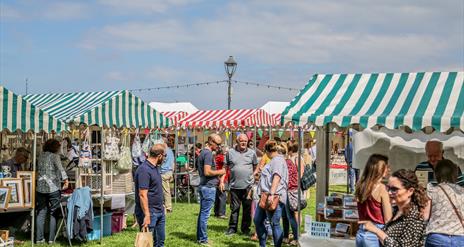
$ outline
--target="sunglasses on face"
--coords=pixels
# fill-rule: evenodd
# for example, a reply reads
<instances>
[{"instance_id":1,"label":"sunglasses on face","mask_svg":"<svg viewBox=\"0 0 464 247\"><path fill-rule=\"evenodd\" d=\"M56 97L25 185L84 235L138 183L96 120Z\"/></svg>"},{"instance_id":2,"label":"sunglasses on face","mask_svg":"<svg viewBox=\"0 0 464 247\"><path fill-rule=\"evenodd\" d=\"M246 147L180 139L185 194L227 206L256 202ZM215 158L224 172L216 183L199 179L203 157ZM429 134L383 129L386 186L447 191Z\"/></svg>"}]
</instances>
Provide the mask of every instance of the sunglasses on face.
<instances>
[{"instance_id":1,"label":"sunglasses on face","mask_svg":"<svg viewBox=\"0 0 464 247\"><path fill-rule=\"evenodd\" d=\"M218 143L214 140L212 140L212 144L213 143L218 146L222 145L220 144L222 143Z\"/></svg>"},{"instance_id":2,"label":"sunglasses on face","mask_svg":"<svg viewBox=\"0 0 464 247\"><path fill-rule=\"evenodd\" d=\"M403 189L401 188L400 188L392 186L387 186L387 190L388 192L393 194L397 194L399 190Z\"/></svg>"}]
</instances>

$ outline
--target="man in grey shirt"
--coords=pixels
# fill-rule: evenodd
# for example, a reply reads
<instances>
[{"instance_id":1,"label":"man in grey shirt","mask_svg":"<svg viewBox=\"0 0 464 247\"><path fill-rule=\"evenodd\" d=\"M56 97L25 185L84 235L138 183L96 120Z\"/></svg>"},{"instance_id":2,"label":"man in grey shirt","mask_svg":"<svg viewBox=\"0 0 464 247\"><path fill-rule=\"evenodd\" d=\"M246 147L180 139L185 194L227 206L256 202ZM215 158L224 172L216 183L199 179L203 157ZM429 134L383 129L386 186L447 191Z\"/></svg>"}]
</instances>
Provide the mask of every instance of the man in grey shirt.
<instances>
[{"instance_id":1,"label":"man in grey shirt","mask_svg":"<svg viewBox=\"0 0 464 247\"><path fill-rule=\"evenodd\" d=\"M247 147L248 142L248 138L246 134L241 134L236 138L237 146L233 149L229 150L226 157L226 164L230 169L230 176L229 180L231 200L230 209L231 207L231 214L229 222L229 227L225 235L231 235L237 233L238 223L238 218L240 210L240 206L243 205L241 229L242 233L247 235L250 233L251 219L251 199L247 196L253 182L253 171L258 163L255 151ZM223 186L223 179L221 179L220 186Z\"/></svg>"}]
</instances>

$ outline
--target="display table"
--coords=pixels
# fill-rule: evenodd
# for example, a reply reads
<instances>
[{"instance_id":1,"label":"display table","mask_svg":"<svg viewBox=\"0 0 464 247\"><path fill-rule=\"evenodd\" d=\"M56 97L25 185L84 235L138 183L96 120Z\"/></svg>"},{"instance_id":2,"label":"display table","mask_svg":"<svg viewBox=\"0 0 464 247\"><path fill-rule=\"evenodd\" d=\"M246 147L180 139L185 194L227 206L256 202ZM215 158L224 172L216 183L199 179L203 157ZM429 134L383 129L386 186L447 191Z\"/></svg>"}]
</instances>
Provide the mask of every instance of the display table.
<instances>
[{"instance_id":1,"label":"display table","mask_svg":"<svg viewBox=\"0 0 464 247\"><path fill-rule=\"evenodd\" d=\"M299 242L300 246L309 247L355 247L355 241L350 239L333 239L335 238L327 239L323 239L311 238L304 234L300 237Z\"/></svg>"}]
</instances>

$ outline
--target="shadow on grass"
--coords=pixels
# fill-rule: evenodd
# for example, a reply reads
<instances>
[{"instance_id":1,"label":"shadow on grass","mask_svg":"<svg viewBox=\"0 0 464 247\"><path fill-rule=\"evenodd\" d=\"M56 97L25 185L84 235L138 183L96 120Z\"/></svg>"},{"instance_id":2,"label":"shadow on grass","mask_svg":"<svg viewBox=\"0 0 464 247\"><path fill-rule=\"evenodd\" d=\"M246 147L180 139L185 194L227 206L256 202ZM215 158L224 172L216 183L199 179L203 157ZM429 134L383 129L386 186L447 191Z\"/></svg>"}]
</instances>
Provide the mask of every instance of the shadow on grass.
<instances>
[{"instance_id":1,"label":"shadow on grass","mask_svg":"<svg viewBox=\"0 0 464 247\"><path fill-rule=\"evenodd\" d=\"M173 233L169 233L181 239L191 241L196 241L196 237L195 234L189 234L182 232L171 232Z\"/></svg>"},{"instance_id":2,"label":"shadow on grass","mask_svg":"<svg viewBox=\"0 0 464 247\"><path fill-rule=\"evenodd\" d=\"M210 224L212 225L208 225L208 230L210 230L221 233L225 233L228 227L227 225L222 225Z\"/></svg>"},{"instance_id":3,"label":"shadow on grass","mask_svg":"<svg viewBox=\"0 0 464 247\"><path fill-rule=\"evenodd\" d=\"M251 242L249 243L228 243L227 246L230 247L255 247L257 246L257 242Z\"/></svg>"}]
</instances>

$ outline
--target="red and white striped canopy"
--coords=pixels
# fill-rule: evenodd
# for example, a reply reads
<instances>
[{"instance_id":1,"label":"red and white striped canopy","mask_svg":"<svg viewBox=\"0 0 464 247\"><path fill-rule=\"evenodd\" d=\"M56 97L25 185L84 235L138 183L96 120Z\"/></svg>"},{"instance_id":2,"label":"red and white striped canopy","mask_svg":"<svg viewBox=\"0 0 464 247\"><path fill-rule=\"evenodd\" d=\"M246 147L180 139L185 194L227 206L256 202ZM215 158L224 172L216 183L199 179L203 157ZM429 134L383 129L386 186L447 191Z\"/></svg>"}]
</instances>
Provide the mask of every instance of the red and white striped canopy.
<instances>
[{"instance_id":1,"label":"red and white striped canopy","mask_svg":"<svg viewBox=\"0 0 464 247\"><path fill-rule=\"evenodd\" d=\"M265 111L261 109L240 109L238 110L203 110L195 112L180 120L178 124L183 127L193 128L197 127L216 128L227 128L248 127L275 126L276 122L274 118L269 114Z\"/></svg>"},{"instance_id":2,"label":"red and white striped canopy","mask_svg":"<svg viewBox=\"0 0 464 247\"><path fill-rule=\"evenodd\" d=\"M187 112L181 111L169 111L165 112L162 112L162 114L170 120L171 120L172 125L176 126L181 119L185 118L188 114ZM279 120L280 122L280 119Z\"/></svg>"},{"instance_id":3,"label":"red and white striped canopy","mask_svg":"<svg viewBox=\"0 0 464 247\"><path fill-rule=\"evenodd\" d=\"M276 125L280 125L281 117L281 113L275 113L270 115L274 118L274 120L276 123Z\"/></svg>"}]
</instances>

